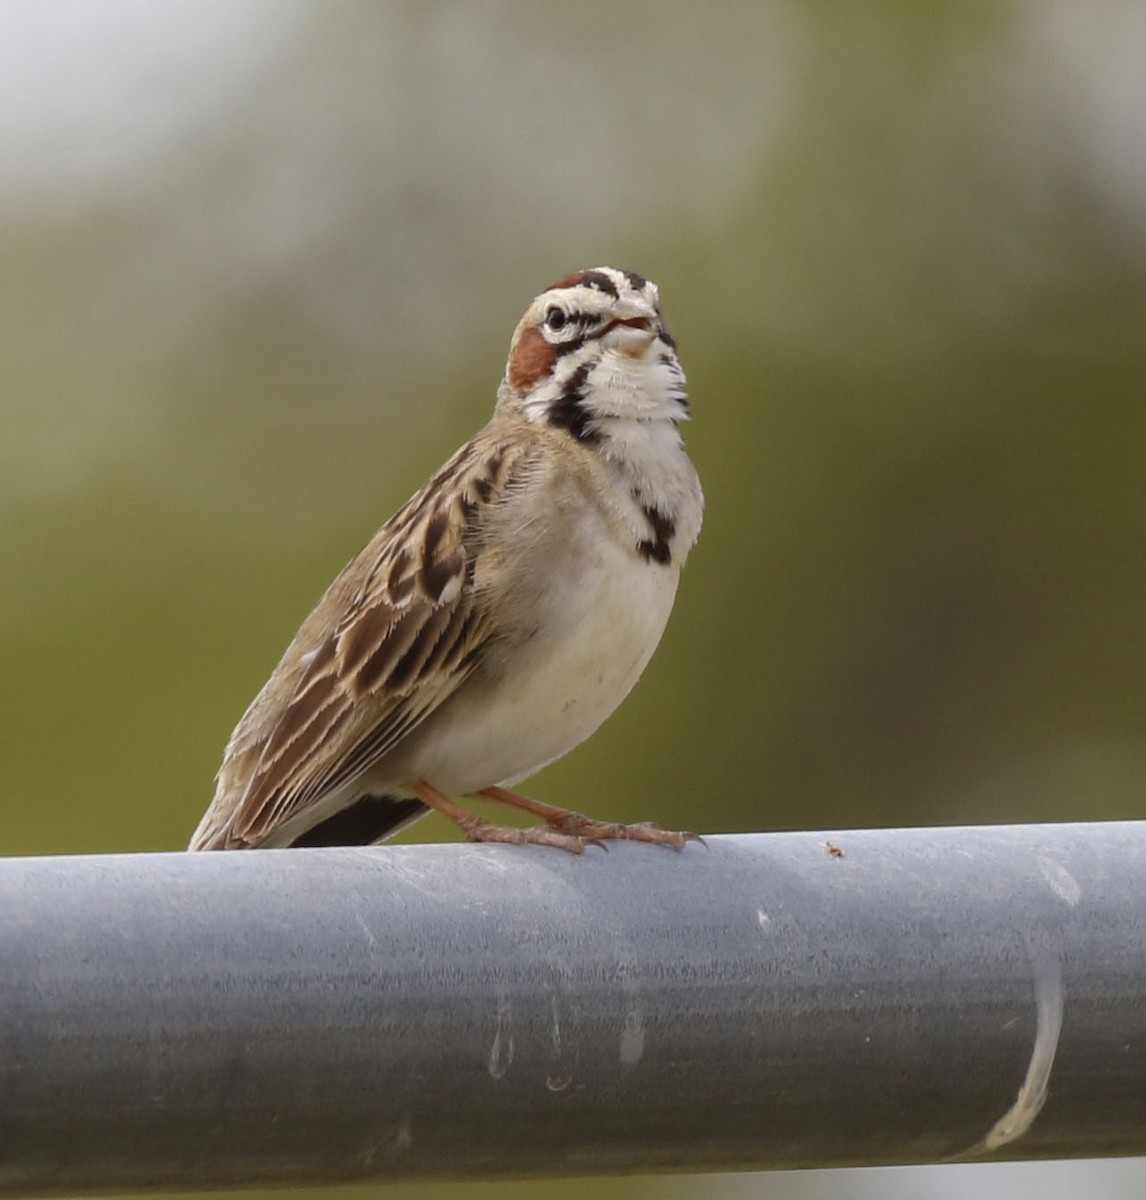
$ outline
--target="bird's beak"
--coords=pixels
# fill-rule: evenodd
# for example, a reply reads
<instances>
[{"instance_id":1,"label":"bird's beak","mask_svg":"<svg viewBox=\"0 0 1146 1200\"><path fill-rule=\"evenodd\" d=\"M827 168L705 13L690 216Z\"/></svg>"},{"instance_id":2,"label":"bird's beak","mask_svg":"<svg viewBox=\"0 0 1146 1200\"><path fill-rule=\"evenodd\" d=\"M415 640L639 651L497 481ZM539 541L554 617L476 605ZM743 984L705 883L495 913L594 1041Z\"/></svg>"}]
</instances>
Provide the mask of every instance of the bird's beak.
<instances>
[{"instance_id":1,"label":"bird's beak","mask_svg":"<svg viewBox=\"0 0 1146 1200\"><path fill-rule=\"evenodd\" d=\"M606 344L623 352L635 356L644 352L655 338L658 326L658 319L655 309L640 293L630 290L621 293L613 308L613 316L605 335Z\"/></svg>"}]
</instances>

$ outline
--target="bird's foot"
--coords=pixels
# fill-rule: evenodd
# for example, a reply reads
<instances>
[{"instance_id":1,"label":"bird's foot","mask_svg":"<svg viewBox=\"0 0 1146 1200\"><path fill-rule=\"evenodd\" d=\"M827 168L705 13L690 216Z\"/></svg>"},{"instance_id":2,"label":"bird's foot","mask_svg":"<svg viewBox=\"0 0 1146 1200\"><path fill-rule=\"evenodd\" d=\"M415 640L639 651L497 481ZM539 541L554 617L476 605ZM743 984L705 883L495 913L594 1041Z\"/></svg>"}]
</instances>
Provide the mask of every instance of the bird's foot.
<instances>
[{"instance_id":1,"label":"bird's foot","mask_svg":"<svg viewBox=\"0 0 1146 1200\"><path fill-rule=\"evenodd\" d=\"M564 830L548 825L523 828L498 825L475 815L468 815L464 819L456 821L470 842L489 842L516 845L534 844L550 846L580 855L588 845L604 846L602 842L595 837Z\"/></svg>"},{"instance_id":2,"label":"bird's foot","mask_svg":"<svg viewBox=\"0 0 1146 1200\"><path fill-rule=\"evenodd\" d=\"M523 828L497 825L468 811L425 780L418 780L409 785L411 791L424 803L445 815L459 827L470 841L521 845L530 844L545 845L579 854L589 846L598 846L607 850L607 842L613 840L641 841L682 850L688 841L704 841L693 832L666 830L652 822L625 824L601 821L577 812L544 803L500 787L493 786L479 790L475 795L502 803L536 817L544 823L540 826Z\"/></svg>"},{"instance_id":3,"label":"bird's foot","mask_svg":"<svg viewBox=\"0 0 1146 1200\"><path fill-rule=\"evenodd\" d=\"M652 821L627 824L599 821L571 811L550 827L561 832L586 839L597 844L602 844L609 840L631 840L672 847L677 850L682 850L688 841L703 841L698 834L688 831L667 830Z\"/></svg>"},{"instance_id":4,"label":"bird's foot","mask_svg":"<svg viewBox=\"0 0 1146 1200\"><path fill-rule=\"evenodd\" d=\"M547 830L560 836L579 840L582 849L587 845L598 845L607 850L606 842L610 840L633 840L668 846L681 851L688 841L704 841L694 832L666 830L654 822L627 824L601 821L577 812L544 803L500 787L490 787L479 791L478 795L515 807L541 819L545 824L542 828L532 831L542 836L535 839L546 844L556 844L543 838Z\"/></svg>"}]
</instances>

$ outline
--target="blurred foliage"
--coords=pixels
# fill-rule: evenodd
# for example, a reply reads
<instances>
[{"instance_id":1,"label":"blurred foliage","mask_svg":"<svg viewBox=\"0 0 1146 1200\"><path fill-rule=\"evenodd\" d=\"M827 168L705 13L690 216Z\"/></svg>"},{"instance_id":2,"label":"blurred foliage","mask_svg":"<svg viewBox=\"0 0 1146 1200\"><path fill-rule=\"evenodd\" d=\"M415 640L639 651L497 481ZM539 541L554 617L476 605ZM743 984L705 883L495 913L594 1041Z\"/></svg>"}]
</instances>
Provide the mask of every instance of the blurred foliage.
<instances>
[{"instance_id":1,"label":"blurred foliage","mask_svg":"<svg viewBox=\"0 0 1146 1200\"><path fill-rule=\"evenodd\" d=\"M1144 16L1126 5L991 5L616 5L202 4L196 18L121 0L51 23L25 3L2 52L41 68L0 90L0 308L5 416L0 451L0 660L7 854L180 848L204 807L226 735L315 598L346 557L488 414L512 323L537 289L574 267L613 261L656 277L689 372L695 421L686 433L708 494L708 518L663 646L633 697L591 742L529 784L538 796L606 816L717 830L1138 816L1146 777L1146 555L1146 175L1140 170L1146 86L1126 51ZM431 817L405 837L453 836Z\"/></svg>"}]
</instances>

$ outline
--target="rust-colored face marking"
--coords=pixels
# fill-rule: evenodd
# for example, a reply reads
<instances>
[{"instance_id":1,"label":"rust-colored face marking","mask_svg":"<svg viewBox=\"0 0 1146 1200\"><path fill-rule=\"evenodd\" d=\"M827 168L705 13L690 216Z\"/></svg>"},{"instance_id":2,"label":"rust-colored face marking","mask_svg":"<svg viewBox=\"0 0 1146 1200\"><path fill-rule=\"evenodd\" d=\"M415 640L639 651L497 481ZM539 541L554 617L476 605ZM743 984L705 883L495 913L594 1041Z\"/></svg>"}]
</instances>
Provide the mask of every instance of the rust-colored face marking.
<instances>
[{"instance_id":1,"label":"rust-colored face marking","mask_svg":"<svg viewBox=\"0 0 1146 1200\"><path fill-rule=\"evenodd\" d=\"M522 331L510 357L507 374L511 385L520 392L528 390L552 371L556 358L554 347L547 340L538 326L531 326Z\"/></svg>"}]
</instances>

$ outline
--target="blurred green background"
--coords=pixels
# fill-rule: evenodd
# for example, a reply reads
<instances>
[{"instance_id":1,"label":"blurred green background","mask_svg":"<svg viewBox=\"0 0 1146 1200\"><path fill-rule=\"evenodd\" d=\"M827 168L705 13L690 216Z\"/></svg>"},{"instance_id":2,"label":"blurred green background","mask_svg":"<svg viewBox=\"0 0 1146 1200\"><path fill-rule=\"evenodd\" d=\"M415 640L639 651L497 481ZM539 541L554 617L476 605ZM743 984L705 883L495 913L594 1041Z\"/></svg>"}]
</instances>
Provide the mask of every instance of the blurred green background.
<instances>
[{"instance_id":1,"label":"blurred green background","mask_svg":"<svg viewBox=\"0 0 1146 1200\"><path fill-rule=\"evenodd\" d=\"M489 413L513 323L538 289L573 268L612 262L656 278L689 375L695 420L685 433L708 493L707 521L663 645L634 695L591 742L529 783L537 796L615 819L649 818L704 831L1141 816L1146 775L1146 76L1140 68L1146 9L1120 3L587 3L567 5L210 0L168 8L136 0L10 0L0 11L0 520L0 717L6 854L179 849L200 817L227 734L324 585L373 530ZM875 1173L594 1183L599 1196L868 1196ZM880 1174L882 1195L986 1195L1006 1173L1005 1195L1055 1195L1046 1169L1015 1167ZM1145 1175L1093 1167L1089 1195L1140 1195ZM583 1183L488 1188L520 1198L577 1196ZM418 840L454 836L433 816L404 836ZM455 1188L408 1188L387 1196L453 1196Z\"/></svg>"}]
</instances>

